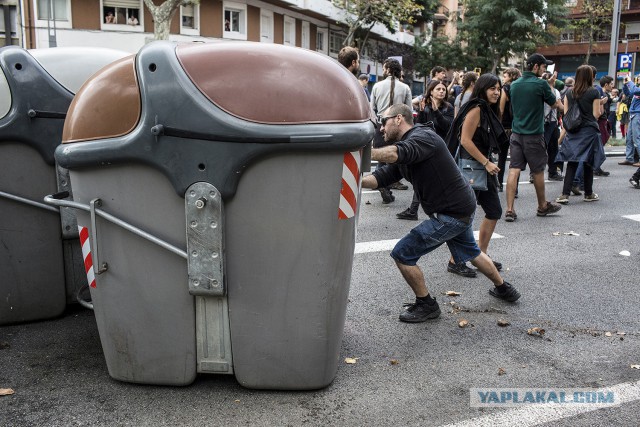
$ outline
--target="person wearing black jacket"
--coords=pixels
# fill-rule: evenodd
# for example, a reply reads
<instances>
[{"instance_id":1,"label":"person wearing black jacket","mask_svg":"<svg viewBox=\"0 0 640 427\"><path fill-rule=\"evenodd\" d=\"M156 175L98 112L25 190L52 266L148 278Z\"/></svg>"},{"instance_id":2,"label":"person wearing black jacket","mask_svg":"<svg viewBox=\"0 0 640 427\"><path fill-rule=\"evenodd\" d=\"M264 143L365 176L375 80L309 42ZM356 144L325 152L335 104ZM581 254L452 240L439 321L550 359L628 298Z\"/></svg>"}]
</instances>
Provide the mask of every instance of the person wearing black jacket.
<instances>
[{"instance_id":1,"label":"person wearing black jacket","mask_svg":"<svg viewBox=\"0 0 640 427\"><path fill-rule=\"evenodd\" d=\"M508 140L507 135L497 114L501 88L500 82L497 76L487 73L479 77L475 85L470 99L461 109L452 126L448 139L448 147L455 157L457 151L461 158L474 160L485 166L487 177L487 191L476 191L476 196L478 203L484 210L485 216L479 228L479 247L484 253L488 253L488 246L497 223L503 214L498 192L497 176L500 171L499 166L495 163L494 154L499 154L501 149ZM499 271L503 268L500 263L492 261Z\"/></svg>"},{"instance_id":2,"label":"person wearing black jacket","mask_svg":"<svg viewBox=\"0 0 640 427\"><path fill-rule=\"evenodd\" d=\"M412 109L404 105L393 105L381 114L381 130L386 142L393 144L372 150L372 159L385 162L385 166L362 179L363 188L375 189L404 178L411 182L419 196L422 208L429 217L398 242L390 254L402 275L412 289L416 297L415 303L408 305L399 316L400 321L416 323L439 317L440 310L435 298L430 297L422 270L416 263L421 257L446 243L456 262L470 261L478 270L493 282L494 286L489 292L492 296L512 303L520 298L520 293L510 284L504 280L489 257L481 251L474 239L472 225L476 202L474 192L463 177L443 140L427 126L421 124L413 125Z\"/></svg>"},{"instance_id":3,"label":"person wearing black jacket","mask_svg":"<svg viewBox=\"0 0 640 427\"><path fill-rule=\"evenodd\" d=\"M447 102L446 98L447 94L447 89L444 83L438 80L432 80L419 104L419 111L415 122L425 124L430 122L436 133L443 139L448 133L453 120L454 110L453 106ZM401 212L396 214L397 218L405 220L418 220L418 210L420 203L415 191L410 207ZM467 267L467 268L475 277L475 272Z\"/></svg>"}]
</instances>

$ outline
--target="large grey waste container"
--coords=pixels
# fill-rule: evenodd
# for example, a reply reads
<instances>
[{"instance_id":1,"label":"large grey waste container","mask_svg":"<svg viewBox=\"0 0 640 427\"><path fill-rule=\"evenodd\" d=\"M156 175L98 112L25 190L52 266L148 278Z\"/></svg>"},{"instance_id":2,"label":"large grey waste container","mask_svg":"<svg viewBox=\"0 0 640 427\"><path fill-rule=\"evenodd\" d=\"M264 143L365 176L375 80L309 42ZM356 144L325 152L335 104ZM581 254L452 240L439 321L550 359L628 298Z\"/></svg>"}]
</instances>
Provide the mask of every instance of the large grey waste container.
<instances>
[{"instance_id":1,"label":"large grey waste container","mask_svg":"<svg viewBox=\"0 0 640 427\"><path fill-rule=\"evenodd\" d=\"M41 203L44 196L60 189L69 190L68 177L54 164L54 151L61 141L64 118L73 96L90 76L103 66L126 55L127 53L108 49L66 48L27 51L17 47L0 48L0 224L0 324L45 319L61 314L67 302L72 301L78 289L86 280L74 214Z\"/></svg>"},{"instance_id":2,"label":"large grey waste container","mask_svg":"<svg viewBox=\"0 0 640 427\"><path fill-rule=\"evenodd\" d=\"M56 151L56 160L70 171L79 225L89 229L94 268L98 273L95 288L91 290L99 332L110 376L129 382L180 385L192 383L197 372L234 374L241 384L250 388L313 389L327 386L336 374L352 265L359 192L361 152L374 136L367 100L355 77L332 59L308 50L246 42L177 46L164 41L146 45L135 58L116 62L93 78L74 99L65 125L63 143Z\"/></svg>"}]
</instances>

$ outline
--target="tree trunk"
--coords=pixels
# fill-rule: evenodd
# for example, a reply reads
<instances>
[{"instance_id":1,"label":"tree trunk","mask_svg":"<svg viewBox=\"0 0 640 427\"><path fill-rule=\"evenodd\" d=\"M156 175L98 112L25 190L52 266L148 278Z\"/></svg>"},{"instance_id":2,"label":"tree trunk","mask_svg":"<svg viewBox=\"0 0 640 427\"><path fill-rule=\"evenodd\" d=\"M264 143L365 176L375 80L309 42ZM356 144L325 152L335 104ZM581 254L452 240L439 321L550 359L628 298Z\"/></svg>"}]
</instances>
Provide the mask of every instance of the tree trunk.
<instances>
[{"instance_id":1,"label":"tree trunk","mask_svg":"<svg viewBox=\"0 0 640 427\"><path fill-rule=\"evenodd\" d=\"M154 22L154 36L155 40L168 40L169 36L171 21L177 10L183 4L196 3L182 0L167 0L157 7L152 0L143 0L152 17Z\"/></svg>"}]
</instances>

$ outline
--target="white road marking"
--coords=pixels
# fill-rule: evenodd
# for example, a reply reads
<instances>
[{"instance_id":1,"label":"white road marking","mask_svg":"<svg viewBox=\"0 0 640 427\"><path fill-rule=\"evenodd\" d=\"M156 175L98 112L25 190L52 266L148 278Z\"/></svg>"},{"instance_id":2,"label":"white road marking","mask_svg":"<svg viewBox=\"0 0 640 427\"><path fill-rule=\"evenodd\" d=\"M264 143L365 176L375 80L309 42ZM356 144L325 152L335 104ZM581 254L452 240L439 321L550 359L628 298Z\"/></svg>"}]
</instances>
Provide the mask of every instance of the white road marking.
<instances>
[{"instance_id":1,"label":"white road marking","mask_svg":"<svg viewBox=\"0 0 640 427\"><path fill-rule=\"evenodd\" d=\"M364 242L356 243L355 248L354 254L391 251L400 239L396 239L392 240L387 240ZM492 235L492 239L504 238L504 236L495 233ZM478 231L474 231L474 238L478 241Z\"/></svg>"},{"instance_id":2,"label":"white road marking","mask_svg":"<svg viewBox=\"0 0 640 427\"><path fill-rule=\"evenodd\" d=\"M387 240L366 242L356 243L355 250L354 254L376 252L389 251L393 248L400 239L393 240Z\"/></svg>"},{"instance_id":3,"label":"white road marking","mask_svg":"<svg viewBox=\"0 0 640 427\"><path fill-rule=\"evenodd\" d=\"M546 404L544 405L531 405L497 412L445 426L446 427L508 427L516 425L519 427L529 427L551 422L602 409L602 407L597 405L589 405L583 406ZM617 399L621 404L634 402L640 400L640 381L623 383L609 387L603 388L601 390L611 391L615 393Z\"/></svg>"},{"instance_id":4,"label":"white road marking","mask_svg":"<svg viewBox=\"0 0 640 427\"><path fill-rule=\"evenodd\" d=\"M628 215L622 216L625 218L640 222L640 214L635 214L637 215Z\"/></svg>"}]
</instances>

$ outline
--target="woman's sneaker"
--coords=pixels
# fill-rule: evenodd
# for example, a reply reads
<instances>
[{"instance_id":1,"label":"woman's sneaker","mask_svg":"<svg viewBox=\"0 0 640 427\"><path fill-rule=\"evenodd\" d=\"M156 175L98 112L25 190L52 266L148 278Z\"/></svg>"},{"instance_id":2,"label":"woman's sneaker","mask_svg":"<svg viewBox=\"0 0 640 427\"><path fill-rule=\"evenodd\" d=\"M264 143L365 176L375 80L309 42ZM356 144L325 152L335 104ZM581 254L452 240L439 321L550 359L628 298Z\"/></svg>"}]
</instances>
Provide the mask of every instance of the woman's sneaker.
<instances>
[{"instance_id":1,"label":"woman's sneaker","mask_svg":"<svg viewBox=\"0 0 640 427\"><path fill-rule=\"evenodd\" d=\"M434 319L439 317L441 313L438 303L436 302L434 297L433 303L427 303L417 302L404 305L404 311L399 316L399 320L403 322L414 323L419 323L430 319Z\"/></svg>"},{"instance_id":2,"label":"woman's sneaker","mask_svg":"<svg viewBox=\"0 0 640 427\"><path fill-rule=\"evenodd\" d=\"M565 205L569 203L569 195L562 194L562 195L555 199L557 200L554 200L558 203L563 204Z\"/></svg>"},{"instance_id":3,"label":"woman's sneaker","mask_svg":"<svg viewBox=\"0 0 640 427\"><path fill-rule=\"evenodd\" d=\"M583 200L586 202L598 201L599 200L599 196L595 193L593 193L589 195L585 195Z\"/></svg>"},{"instance_id":4,"label":"woman's sneaker","mask_svg":"<svg viewBox=\"0 0 640 427\"><path fill-rule=\"evenodd\" d=\"M489 290L490 295L508 302L514 302L518 300L521 296L519 292L508 282L504 281L502 285L493 287L495 288Z\"/></svg>"},{"instance_id":5,"label":"woman's sneaker","mask_svg":"<svg viewBox=\"0 0 640 427\"><path fill-rule=\"evenodd\" d=\"M464 263L453 263L449 260L447 268L447 271L451 273L457 274L464 277L474 278L477 277L476 271L470 268Z\"/></svg>"}]
</instances>

